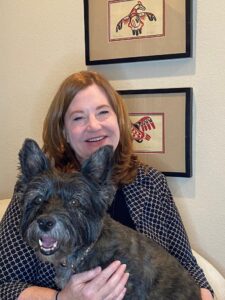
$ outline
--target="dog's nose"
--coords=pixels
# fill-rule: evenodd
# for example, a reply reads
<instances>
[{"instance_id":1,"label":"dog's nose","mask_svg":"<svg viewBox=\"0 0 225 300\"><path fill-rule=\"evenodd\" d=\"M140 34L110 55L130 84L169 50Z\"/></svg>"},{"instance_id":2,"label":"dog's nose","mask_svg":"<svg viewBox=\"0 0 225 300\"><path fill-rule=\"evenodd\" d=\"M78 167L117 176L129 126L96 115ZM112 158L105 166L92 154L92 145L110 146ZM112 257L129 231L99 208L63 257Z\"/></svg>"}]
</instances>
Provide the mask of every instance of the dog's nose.
<instances>
[{"instance_id":1,"label":"dog's nose","mask_svg":"<svg viewBox=\"0 0 225 300\"><path fill-rule=\"evenodd\" d=\"M53 228L55 224L56 223L54 219L50 217L46 218L47 217L40 217L37 221L38 224L40 229L46 232Z\"/></svg>"}]
</instances>

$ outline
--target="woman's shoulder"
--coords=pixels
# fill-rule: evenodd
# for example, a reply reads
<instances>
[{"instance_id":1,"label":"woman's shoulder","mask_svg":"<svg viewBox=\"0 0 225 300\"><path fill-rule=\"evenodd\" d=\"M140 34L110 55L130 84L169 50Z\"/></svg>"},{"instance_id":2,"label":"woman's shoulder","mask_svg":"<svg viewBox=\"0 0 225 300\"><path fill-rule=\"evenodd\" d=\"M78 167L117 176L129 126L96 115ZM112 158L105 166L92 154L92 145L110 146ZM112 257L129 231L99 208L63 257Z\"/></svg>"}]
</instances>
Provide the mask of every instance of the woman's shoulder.
<instances>
[{"instance_id":1,"label":"woman's shoulder","mask_svg":"<svg viewBox=\"0 0 225 300\"><path fill-rule=\"evenodd\" d=\"M2 220L4 220L6 217L7 221L5 222L10 222L11 225L9 226L13 226L18 227L20 223L20 215L21 207L20 209L22 194L23 196L23 190L21 180L18 179L14 187L13 195L12 196L7 208L5 215L4 215Z\"/></svg>"},{"instance_id":2,"label":"woman's shoulder","mask_svg":"<svg viewBox=\"0 0 225 300\"><path fill-rule=\"evenodd\" d=\"M147 165L140 163L139 167L138 168L136 177L134 181L134 183L138 184L146 184L154 186L160 186L166 184L166 179L165 175L156 169Z\"/></svg>"}]
</instances>

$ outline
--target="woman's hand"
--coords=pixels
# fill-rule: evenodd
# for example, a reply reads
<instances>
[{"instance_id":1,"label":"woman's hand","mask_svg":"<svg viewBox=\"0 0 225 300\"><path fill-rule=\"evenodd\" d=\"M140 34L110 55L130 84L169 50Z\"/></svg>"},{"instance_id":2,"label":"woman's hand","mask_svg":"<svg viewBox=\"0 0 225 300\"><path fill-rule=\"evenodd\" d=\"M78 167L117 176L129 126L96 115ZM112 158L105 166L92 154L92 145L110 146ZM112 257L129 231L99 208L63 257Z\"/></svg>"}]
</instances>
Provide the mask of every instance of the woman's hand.
<instances>
[{"instance_id":1,"label":"woman's hand","mask_svg":"<svg viewBox=\"0 0 225 300\"><path fill-rule=\"evenodd\" d=\"M77 274L73 275L68 283L63 290L59 293L58 300L96 300L122 300L126 292L125 286L127 282L129 275L128 273L125 273L126 265L121 264L119 261L115 261L102 271L100 267L98 267L92 270Z\"/></svg>"},{"instance_id":2,"label":"woman's hand","mask_svg":"<svg viewBox=\"0 0 225 300\"><path fill-rule=\"evenodd\" d=\"M103 270L99 267L89 271L73 275L63 290L58 294L58 300L122 300L126 292L125 286L127 282L129 275L128 273L125 273L126 265L121 264L119 261L115 261ZM35 286L31 286L22 291L17 300L55 300L56 295L56 291L52 289L48 288L41 287Z\"/></svg>"}]
</instances>

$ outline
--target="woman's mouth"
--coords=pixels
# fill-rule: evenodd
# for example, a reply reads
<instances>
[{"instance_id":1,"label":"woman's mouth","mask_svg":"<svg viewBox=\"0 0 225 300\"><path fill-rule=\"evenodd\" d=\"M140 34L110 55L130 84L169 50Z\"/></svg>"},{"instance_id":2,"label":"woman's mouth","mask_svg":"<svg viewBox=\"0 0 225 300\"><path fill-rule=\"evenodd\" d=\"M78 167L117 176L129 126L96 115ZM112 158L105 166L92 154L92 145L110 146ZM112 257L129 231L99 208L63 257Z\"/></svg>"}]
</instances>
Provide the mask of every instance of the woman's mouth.
<instances>
[{"instance_id":1,"label":"woman's mouth","mask_svg":"<svg viewBox=\"0 0 225 300\"><path fill-rule=\"evenodd\" d=\"M103 140L104 138L105 140L105 136L101 136L99 137L94 137L86 140L86 142L98 142Z\"/></svg>"}]
</instances>

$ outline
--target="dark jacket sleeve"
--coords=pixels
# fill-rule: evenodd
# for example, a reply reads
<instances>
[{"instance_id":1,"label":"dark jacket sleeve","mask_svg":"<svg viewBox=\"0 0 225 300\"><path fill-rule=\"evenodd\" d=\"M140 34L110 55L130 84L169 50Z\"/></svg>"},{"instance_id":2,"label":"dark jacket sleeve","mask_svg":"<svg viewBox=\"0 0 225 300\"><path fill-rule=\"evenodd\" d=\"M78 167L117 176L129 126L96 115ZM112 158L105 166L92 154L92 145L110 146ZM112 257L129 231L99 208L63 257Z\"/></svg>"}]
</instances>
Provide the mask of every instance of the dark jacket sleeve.
<instances>
[{"instance_id":1,"label":"dark jacket sleeve","mask_svg":"<svg viewBox=\"0 0 225 300\"><path fill-rule=\"evenodd\" d=\"M186 268L196 281L200 288L208 288L212 293L212 290L202 270L198 265L196 260L192 253L189 241L183 224L166 181L166 177L155 169L142 167L139 170L136 180L131 184L125 187L124 191L127 197L131 215L135 223L137 230L154 240L166 249L171 254L176 257L185 268Z\"/></svg>"},{"instance_id":2,"label":"dark jacket sleeve","mask_svg":"<svg viewBox=\"0 0 225 300\"><path fill-rule=\"evenodd\" d=\"M17 184L15 190L12 200L0 224L0 299L9 300L15 300L24 289L32 285L54 287L53 279L54 277L54 272L50 265L44 264L37 259L32 249L24 242L20 233L20 219L21 215L20 210L20 199L22 195Z\"/></svg>"}]
</instances>

